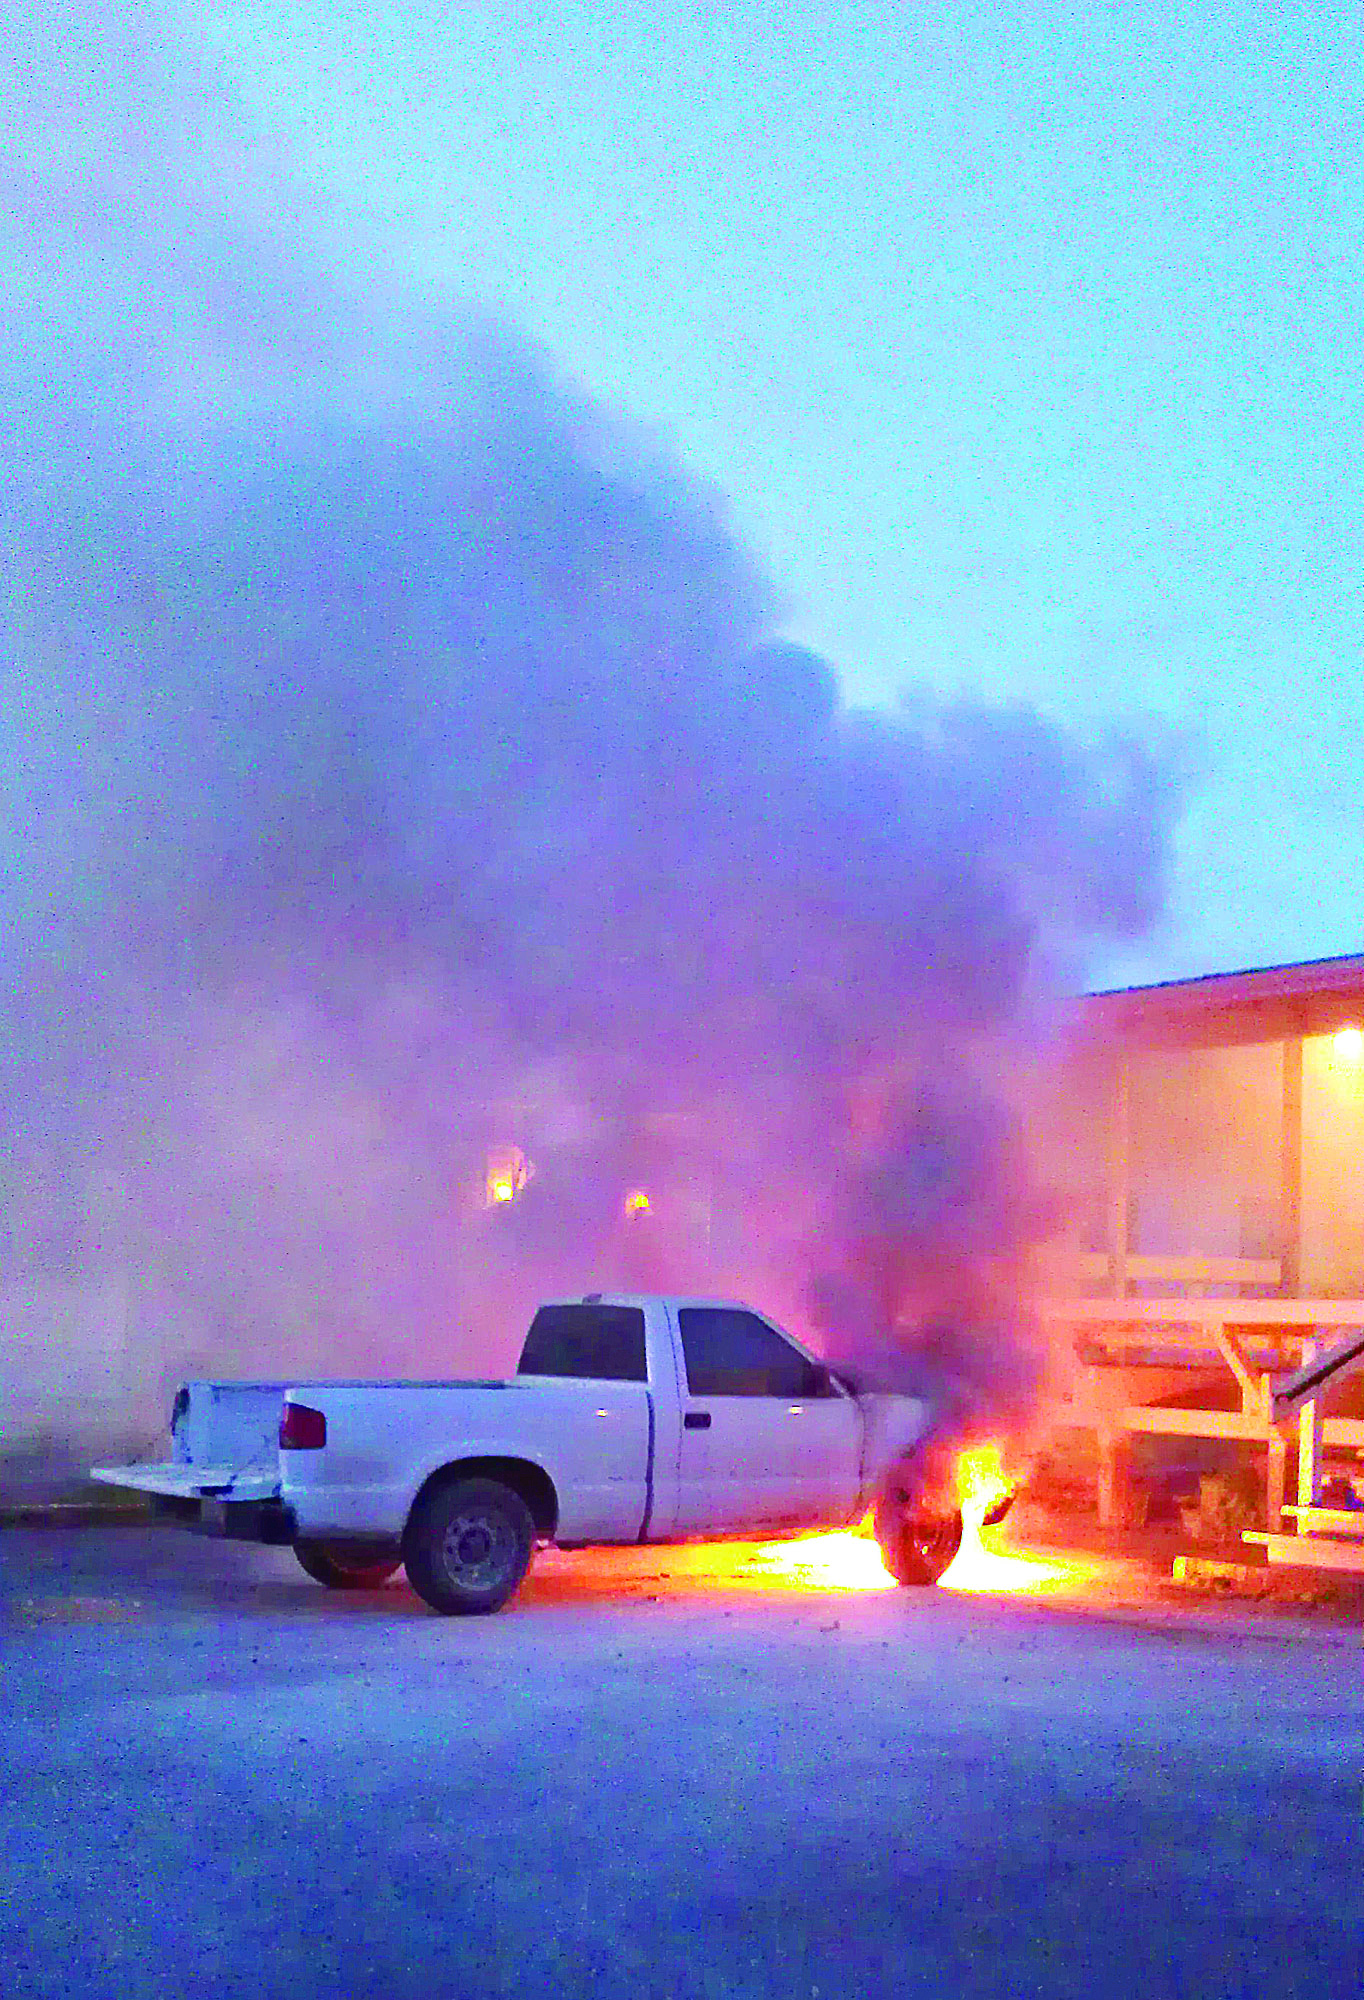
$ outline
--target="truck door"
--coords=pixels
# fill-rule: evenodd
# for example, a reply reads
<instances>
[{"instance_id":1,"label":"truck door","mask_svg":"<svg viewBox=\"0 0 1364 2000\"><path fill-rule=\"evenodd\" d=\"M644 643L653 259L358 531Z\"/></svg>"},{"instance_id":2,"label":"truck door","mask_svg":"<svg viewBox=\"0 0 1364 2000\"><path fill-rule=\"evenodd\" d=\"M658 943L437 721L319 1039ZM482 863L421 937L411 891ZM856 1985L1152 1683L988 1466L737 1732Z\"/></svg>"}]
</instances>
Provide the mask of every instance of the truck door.
<instances>
[{"instance_id":1,"label":"truck door","mask_svg":"<svg viewBox=\"0 0 1364 2000\"><path fill-rule=\"evenodd\" d=\"M850 1516L858 1498L862 1423L858 1406L821 1369L758 1314L739 1307L697 1305L676 1309L685 1374L679 1449L678 1532L700 1534L839 1524Z\"/></svg>"}]
</instances>

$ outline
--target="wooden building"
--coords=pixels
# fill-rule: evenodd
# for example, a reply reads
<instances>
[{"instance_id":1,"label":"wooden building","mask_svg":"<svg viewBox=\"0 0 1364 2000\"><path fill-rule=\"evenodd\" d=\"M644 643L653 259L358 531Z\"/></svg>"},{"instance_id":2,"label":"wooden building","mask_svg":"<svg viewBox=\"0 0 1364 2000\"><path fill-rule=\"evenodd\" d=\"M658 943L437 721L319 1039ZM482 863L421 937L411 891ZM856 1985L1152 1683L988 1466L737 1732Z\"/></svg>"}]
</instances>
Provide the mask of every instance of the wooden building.
<instances>
[{"instance_id":1,"label":"wooden building","mask_svg":"<svg viewBox=\"0 0 1364 2000\"><path fill-rule=\"evenodd\" d=\"M1141 1434L1240 1441L1264 1454L1267 1540L1272 1558L1337 1563L1318 1502L1323 1452L1364 1453L1364 1404L1351 1397L1351 1380L1364 1344L1364 954L1093 995L1081 1004L1069 1120L1062 1116L1060 1145L1075 1228L1051 1263L1044 1316L1054 1335L1060 1422L1093 1429L1098 1445L1100 1516L1111 1523L1125 1512L1133 1439ZM1296 1541L1282 1533L1287 1520L1301 1533Z\"/></svg>"}]
</instances>

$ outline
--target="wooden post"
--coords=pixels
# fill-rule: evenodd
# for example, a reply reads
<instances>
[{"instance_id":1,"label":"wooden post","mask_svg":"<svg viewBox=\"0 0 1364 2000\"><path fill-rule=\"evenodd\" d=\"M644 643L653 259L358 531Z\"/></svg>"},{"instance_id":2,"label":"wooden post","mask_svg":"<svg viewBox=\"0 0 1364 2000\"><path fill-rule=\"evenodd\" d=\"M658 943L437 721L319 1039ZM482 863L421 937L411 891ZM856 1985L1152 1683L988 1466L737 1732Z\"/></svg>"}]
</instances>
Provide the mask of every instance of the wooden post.
<instances>
[{"instance_id":1,"label":"wooden post","mask_svg":"<svg viewBox=\"0 0 1364 2000\"><path fill-rule=\"evenodd\" d=\"M1282 1099L1281 1150L1280 1291L1291 1297L1301 1290L1301 1224L1303 1141L1303 1040L1300 1036L1285 1039L1282 1045L1283 1090Z\"/></svg>"},{"instance_id":2,"label":"wooden post","mask_svg":"<svg viewBox=\"0 0 1364 2000\"><path fill-rule=\"evenodd\" d=\"M1281 1532L1283 1524L1283 1510L1286 1496L1287 1440L1284 1427L1271 1423L1268 1429L1266 1479L1266 1527L1271 1532Z\"/></svg>"},{"instance_id":3,"label":"wooden post","mask_svg":"<svg viewBox=\"0 0 1364 2000\"><path fill-rule=\"evenodd\" d=\"M1317 1505L1320 1491L1321 1424L1321 1405L1316 1397L1301 1405L1298 1414L1298 1474L1297 1503L1299 1507ZM1318 1344L1314 1339L1303 1343L1302 1359L1304 1363L1314 1359L1318 1351ZM1299 1514L1295 1519L1298 1533L1305 1532L1303 1518Z\"/></svg>"},{"instance_id":4,"label":"wooden post","mask_svg":"<svg viewBox=\"0 0 1364 2000\"><path fill-rule=\"evenodd\" d=\"M1098 1451L1097 1506L1099 1524L1104 1527L1120 1527L1127 1524L1131 1500L1131 1467L1132 1445L1131 1436L1120 1423L1110 1418L1101 1422L1096 1431Z\"/></svg>"},{"instance_id":5,"label":"wooden post","mask_svg":"<svg viewBox=\"0 0 1364 2000\"><path fill-rule=\"evenodd\" d=\"M1126 1298L1128 1289L1130 1185L1130 1062L1125 1052L1117 1057L1113 1075L1110 1121L1106 1231L1110 1285L1114 1298ZM1111 1413L1095 1431L1098 1451L1097 1509L1100 1526L1111 1528L1126 1524L1130 1508L1131 1437Z\"/></svg>"},{"instance_id":6,"label":"wooden post","mask_svg":"<svg viewBox=\"0 0 1364 2000\"><path fill-rule=\"evenodd\" d=\"M1108 1166L1106 1240L1110 1266L1110 1283L1113 1296L1121 1298L1127 1295L1127 1268L1129 1252L1130 1164L1130 1064L1126 1054L1117 1058L1113 1079Z\"/></svg>"}]
</instances>

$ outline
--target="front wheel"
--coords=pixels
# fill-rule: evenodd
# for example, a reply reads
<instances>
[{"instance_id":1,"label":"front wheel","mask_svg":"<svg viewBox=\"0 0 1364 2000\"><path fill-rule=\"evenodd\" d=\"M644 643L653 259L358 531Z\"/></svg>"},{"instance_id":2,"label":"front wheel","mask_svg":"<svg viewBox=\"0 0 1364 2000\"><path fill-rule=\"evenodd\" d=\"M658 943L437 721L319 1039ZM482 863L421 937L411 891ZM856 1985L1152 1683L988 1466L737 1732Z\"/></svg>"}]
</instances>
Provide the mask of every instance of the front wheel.
<instances>
[{"instance_id":1,"label":"front wheel","mask_svg":"<svg viewBox=\"0 0 1364 2000\"><path fill-rule=\"evenodd\" d=\"M961 1545L963 1526L960 1510L948 1515L916 1514L909 1503L890 1497L878 1504L875 1513L875 1534L886 1569L902 1586L929 1586L937 1583L953 1561Z\"/></svg>"},{"instance_id":2,"label":"front wheel","mask_svg":"<svg viewBox=\"0 0 1364 2000\"><path fill-rule=\"evenodd\" d=\"M497 1611L518 1589L529 1567L535 1534L533 1518L521 1495L501 1482L485 1478L467 1478L434 1487L415 1505L403 1538L402 1551L410 1584L429 1606L445 1615L485 1614Z\"/></svg>"},{"instance_id":3,"label":"front wheel","mask_svg":"<svg viewBox=\"0 0 1364 2000\"><path fill-rule=\"evenodd\" d=\"M332 1589L362 1590L379 1588L400 1566L397 1554L376 1560L362 1549L348 1551L345 1544L300 1540L293 1545L296 1558L303 1570L314 1580Z\"/></svg>"}]
</instances>

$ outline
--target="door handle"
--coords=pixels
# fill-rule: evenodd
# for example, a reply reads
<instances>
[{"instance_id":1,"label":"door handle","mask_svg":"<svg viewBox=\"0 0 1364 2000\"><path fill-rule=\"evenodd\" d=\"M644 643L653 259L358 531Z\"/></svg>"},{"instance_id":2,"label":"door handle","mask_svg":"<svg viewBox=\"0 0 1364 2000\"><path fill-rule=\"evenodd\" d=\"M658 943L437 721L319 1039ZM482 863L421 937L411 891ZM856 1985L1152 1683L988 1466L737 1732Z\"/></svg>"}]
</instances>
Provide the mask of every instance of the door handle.
<instances>
[{"instance_id":1,"label":"door handle","mask_svg":"<svg viewBox=\"0 0 1364 2000\"><path fill-rule=\"evenodd\" d=\"M710 1429L712 1422L711 1412L691 1410L684 1413L684 1427L689 1429L698 1430Z\"/></svg>"}]
</instances>

